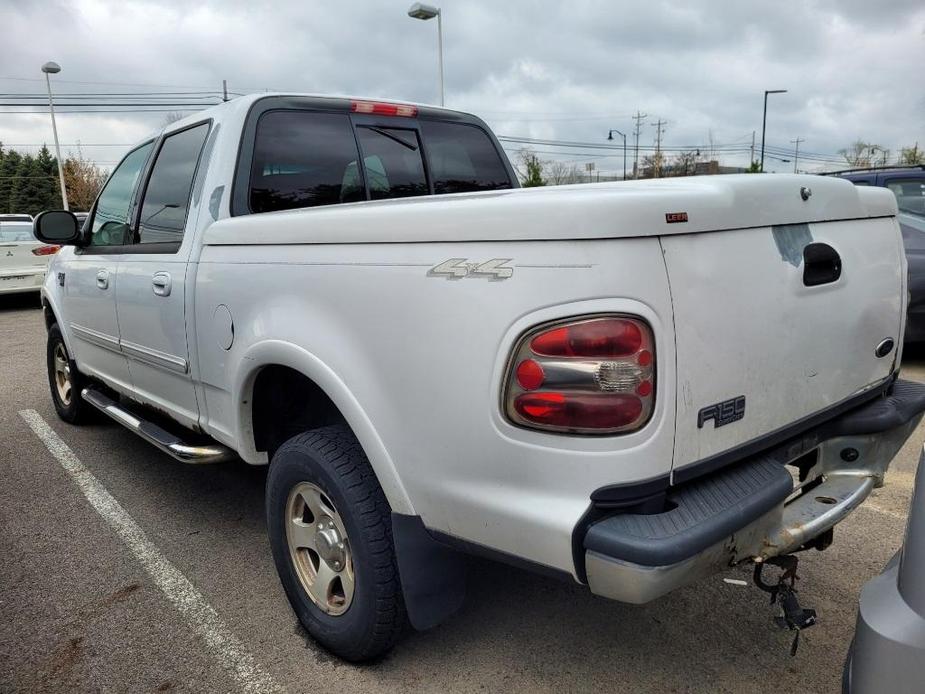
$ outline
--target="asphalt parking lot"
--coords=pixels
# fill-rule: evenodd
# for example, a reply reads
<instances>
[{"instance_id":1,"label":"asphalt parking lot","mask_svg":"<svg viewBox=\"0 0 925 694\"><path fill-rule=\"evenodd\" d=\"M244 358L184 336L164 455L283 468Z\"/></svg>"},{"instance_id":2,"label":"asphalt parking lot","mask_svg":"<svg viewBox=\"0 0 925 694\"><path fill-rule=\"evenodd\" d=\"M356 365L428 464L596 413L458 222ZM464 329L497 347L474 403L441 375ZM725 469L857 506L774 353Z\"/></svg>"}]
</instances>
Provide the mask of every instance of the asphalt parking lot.
<instances>
[{"instance_id":1,"label":"asphalt parking lot","mask_svg":"<svg viewBox=\"0 0 925 694\"><path fill-rule=\"evenodd\" d=\"M201 467L179 465L115 423L74 428L57 419L47 392L43 322L36 297L0 297L0 620L0 691L235 691L265 688L320 692L427 691L838 692L843 659L852 635L858 592L899 547L925 427L920 427L894 462L886 485L836 530L835 544L824 553L808 552L801 563L801 598L820 613L819 625L804 634L797 657L788 655L792 636L771 626L774 614L763 593L714 578L639 608L590 596L586 589L483 561L471 562L467 603L460 615L429 633L409 633L390 656L373 665L347 666L321 651L302 633L277 581L265 535L263 492L265 470L238 463ZM33 409L131 520L158 561L146 559L125 539L127 530L110 525L20 413ZM904 377L925 381L925 357L908 356ZM170 593L171 577L157 572L166 565L189 584L179 596ZM727 575L750 580L750 570L743 568Z\"/></svg>"}]
</instances>

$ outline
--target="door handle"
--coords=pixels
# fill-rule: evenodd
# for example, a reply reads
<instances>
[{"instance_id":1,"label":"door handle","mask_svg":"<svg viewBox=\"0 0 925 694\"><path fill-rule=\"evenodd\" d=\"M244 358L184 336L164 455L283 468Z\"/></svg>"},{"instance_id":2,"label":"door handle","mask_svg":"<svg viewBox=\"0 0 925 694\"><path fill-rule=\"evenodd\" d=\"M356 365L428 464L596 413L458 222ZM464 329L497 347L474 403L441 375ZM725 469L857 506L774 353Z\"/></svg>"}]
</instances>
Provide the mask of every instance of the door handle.
<instances>
[{"instance_id":1,"label":"door handle","mask_svg":"<svg viewBox=\"0 0 925 694\"><path fill-rule=\"evenodd\" d=\"M108 289L109 283L109 274L108 270L104 269L100 269L96 276L96 283L98 288L104 290Z\"/></svg>"},{"instance_id":2,"label":"door handle","mask_svg":"<svg viewBox=\"0 0 925 694\"><path fill-rule=\"evenodd\" d=\"M171 291L171 277L169 273L165 272L156 272L152 278L152 287L155 295L165 297L170 295Z\"/></svg>"},{"instance_id":3,"label":"door handle","mask_svg":"<svg viewBox=\"0 0 925 694\"><path fill-rule=\"evenodd\" d=\"M837 251L826 243L811 243L804 247L803 252L804 265L803 282L805 286L816 286L837 281L840 277L842 269L842 261Z\"/></svg>"}]
</instances>

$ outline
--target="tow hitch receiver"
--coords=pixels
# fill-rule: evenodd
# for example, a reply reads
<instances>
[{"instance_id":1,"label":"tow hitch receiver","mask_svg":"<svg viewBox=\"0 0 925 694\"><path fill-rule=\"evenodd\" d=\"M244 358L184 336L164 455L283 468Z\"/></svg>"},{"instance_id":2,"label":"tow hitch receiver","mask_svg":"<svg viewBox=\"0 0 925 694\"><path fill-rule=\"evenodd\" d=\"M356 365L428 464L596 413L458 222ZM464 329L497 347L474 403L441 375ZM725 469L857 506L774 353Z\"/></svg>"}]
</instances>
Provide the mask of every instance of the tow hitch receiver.
<instances>
[{"instance_id":1,"label":"tow hitch receiver","mask_svg":"<svg viewBox=\"0 0 925 694\"><path fill-rule=\"evenodd\" d=\"M816 624L817 612L813 609L805 609L800 606L796 594L795 583L799 578L796 572L799 560L795 555L783 555L769 558L762 562L756 563L753 578L755 585L761 590L770 594L770 605L779 604L783 615L775 618L775 622L779 628L796 631L791 648L791 656L795 656L799 645L800 632ZM762 577L763 569L768 563L784 569L776 584L766 583Z\"/></svg>"}]
</instances>

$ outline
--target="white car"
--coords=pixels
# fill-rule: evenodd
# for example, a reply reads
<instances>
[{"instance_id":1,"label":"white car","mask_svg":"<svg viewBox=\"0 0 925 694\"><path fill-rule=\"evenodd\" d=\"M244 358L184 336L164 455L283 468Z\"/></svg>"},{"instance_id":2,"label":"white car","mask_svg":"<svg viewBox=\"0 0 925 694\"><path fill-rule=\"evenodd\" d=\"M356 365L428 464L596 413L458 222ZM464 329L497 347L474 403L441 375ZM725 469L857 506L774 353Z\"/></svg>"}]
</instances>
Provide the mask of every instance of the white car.
<instances>
[{"instance_id":1,"label":"white car","mask_svg":"<svg viewBox=\"0 0 925 694\"><path fill-rule=\"evenodd\" d=\"M41 239L68 244L55 258L43 290L51 396L60 418L75 423L96 407L184 463L217 461L235 454L251 465L267 465L266 508L270 545L286 595L306 629L330 650L349 660L372 659L394 645L407 617L416 628L433 627L462 603L461 555L485 554L584 584L597 595L640 604L740 562L768 565L799 549L828 547L833 527L865 500L925 411L925 386L897 381L907 298L906 265L893 194L836 179L786 175L717 176L521 189L495 137L476 116L423 105L298 95L252 95L220 105L175 123L132 149L115 169L81 230L70 212L46 212L35 221Z\"/></svg>"},{"instance_id":2,"label":"white car","mask_svg":"<svg viewBox=\"0 0 925 694\"><path fill-rule=\"evenodd\" d=\"M8 294L40 291L43 283L50 258L60 249L57 244L44 244L36 239L33 233L33 223L29 221L5 221L0 218L0 294Z\"/></svg>"}]
</instances>

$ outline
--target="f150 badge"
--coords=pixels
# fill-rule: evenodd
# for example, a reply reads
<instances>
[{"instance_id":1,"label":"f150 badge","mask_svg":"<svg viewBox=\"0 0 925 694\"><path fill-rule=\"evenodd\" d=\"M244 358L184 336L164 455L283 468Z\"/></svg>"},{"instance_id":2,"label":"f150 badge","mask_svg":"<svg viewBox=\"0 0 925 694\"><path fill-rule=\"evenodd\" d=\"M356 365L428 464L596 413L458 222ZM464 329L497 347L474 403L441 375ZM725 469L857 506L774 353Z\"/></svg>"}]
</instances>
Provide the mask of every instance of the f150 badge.
<instances>
[{"instance_id":1,"label":"f150 badge","mask_svg":"<svg viewBox=\"0 0 925 694\"><path fill-rule=\"evenodd\" d=\"M483 262L470 262L465 258L451 258L431 268L426 275L430 277L442 277L448 279L460 279L468 277L484 277L493 281L507 279L513 276L513 268L504 265L512 260L508 258L494 259Z\"/></svg>"},{"instance_id":2,"label":"f150 badge","mask_svg":"<svg viewBox=\"0 0 925 694\"><path fill-rule=\"evenodd\" d=\"M714 424L714 428L718 428L727 424L740 420L744 417L746 400L745 396L743 395L702 408L698 413L698 429L702 428L707 421L712 419Z\"/></svg>"}]
</instances>

